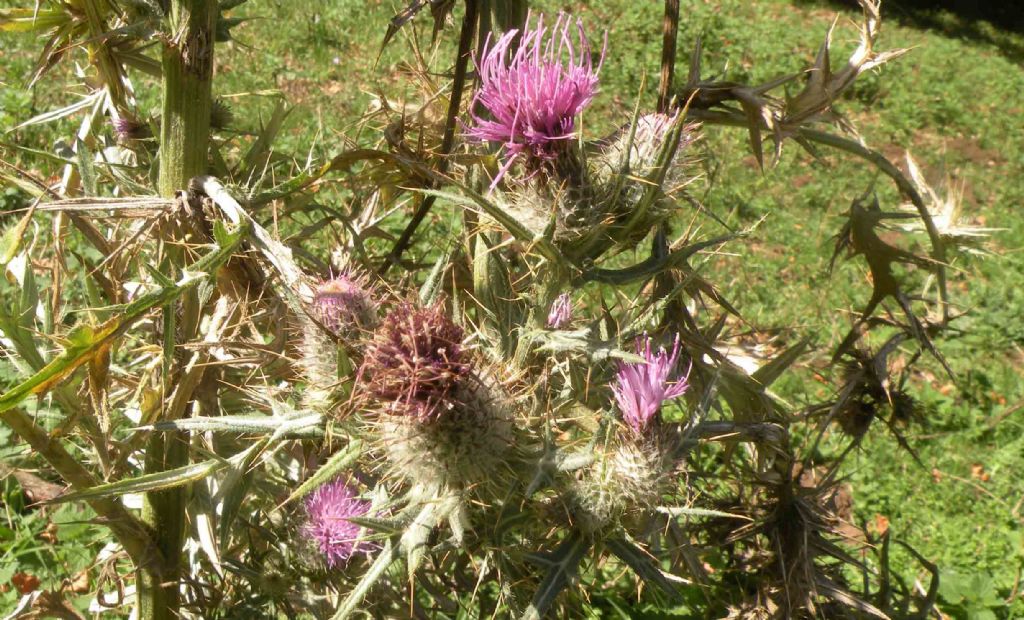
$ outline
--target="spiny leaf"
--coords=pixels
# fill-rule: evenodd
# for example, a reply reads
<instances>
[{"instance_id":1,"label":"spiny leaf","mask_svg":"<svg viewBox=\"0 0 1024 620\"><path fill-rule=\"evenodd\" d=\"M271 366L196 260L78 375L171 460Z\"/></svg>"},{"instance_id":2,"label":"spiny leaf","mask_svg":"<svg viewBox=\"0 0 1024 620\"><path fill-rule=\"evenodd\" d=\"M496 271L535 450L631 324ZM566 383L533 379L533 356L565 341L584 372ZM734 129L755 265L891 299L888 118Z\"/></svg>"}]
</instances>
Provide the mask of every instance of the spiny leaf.
<instances>
[{"instance_id":1,"label":"spiny leaf","mask_svg":"<svg viewBox=\"0 0 1024 620\"><path fill-rule=\"evenodd\" d=\"M386 542L370 567L339 607L332 620L344 620L350 617L358 608L369 591L384 574L389 567L400 557L400 547L393 538Z\"/></svg>"},{"instance_id":2,"label":"spiny leaf","mask_svg":"<svg viewBox=\"0 0 1024 620\"><path fill-rule=\"evenodd\" d=\"M32 376L0 397L0 412L12 409L31 395L45 392L75 371L80 366L88 362L106 345L125 332L128 328L154 308L165 305L210 276L216 269L227 261L243 238L244 227L230 236L228 244L220 247L193 264L189 273L184 274L181 280L175 284L142 296L124 307L121 312L97 328L82 326L75 329L68 335L64 352Z\"/></svg>"},{"instance_id":3,"label":"spiny leaf","mask_svg":"<svg viewBox=\"0 0 1024 620\"><path fill-rule=\"evenodd\" d=\"M419 296L421 303L428 306L433 304L437 299L443 289L443 278L449 267L452 263L451 260L455 244L451 244L434 265L420 289Z\"/></svg>"},{"instance_id":4,"label":"spiny leaf","mask_svg":"<svg viewBox=\"0 0 1024 620\"><path fill-rule=\"evenodd\" d=\"M485 233L478 233L475 237L473 272L473 284L475 297L485 310L484 323L489 327L500 342L502 353L506 355L514 351L516 343L515 327L519 322L520 304L512 288L510 276L504 261L498 253L497 246L489 241Z\"/></svg>"},{"instance_id":5,"label":"spiny leaf","mask_svg":"<svg viewBox=\"0 0 1024 620\"><path fill-rule=\"evenodd\" d=\"M0 270L1 272L15 257L19 253L23 243L27 238L26 234L28 227L37 205L33 205L16 225L5 232L0 242Z\"/></svg>"},{"instance_id":6,"label":"spiny leaf","mask_svg":"<svg viewBox=\"0 0 1024 620\"><path fill-rule=\"evenodd\" d=\"M624 562L642 579L657 586L673 600L678 601L681 597L680 592L660 568L652 557L637 546L624 538L613 538L605 541L605 545L613 554Z\"/></svg>"},{"instance_id":7,"label":"spiny leaf","mask_svg":"<svg viewBox=\"0 0 1024 620\"><path fill-rule=\"evenodd\" d=\"M400 519L385 519L361 516L363 517L347 517L346 520L354 524L359 525L367 529L375 532L389 535L402 533L407 523Z\"/></svg>"},{"instance_id":8,"label":"spiny leaf","mask_svg":"<svg viewBox=\"0 0 1024 620\"><path fill-rule=\"evenodd\" d=\"M467 187L459 186L462 194L458 194L430 189L418 189L421 193L450 201L454 204L478 209L499 223L509 234L523 242L535 245L542 255L561 264L568 264L568 261L556 247L547 240L540 236L536 236L506 211L483 196Z\"/></svg>"},{"instance_id":9,"label":"spiny leaf","mask_svg":"<svg viewBox=\"0 0 1024 620\"><path fill-rule=\"evenodd\" d=\"M767 364L756 370L751 376L755 380L765 387L769 386L788 368L796 361L806 348L810 342L810 338L808 337L782 352Z\"/></svg>"},{"instance_id":10,"label":"spiny leaf","mask_svg":"<svg viewBox=\"0 0 1024 620\"><path fill-rule=\"evenodd\" d=\"M448 496L425 504L417 515L407 527L400 540L401 548L406 553L407 569L410 580L415 575L428 549L428 541L433 531L448 518L448 516L458 508L458 497Z\"/></svg>"},{"instance_id":11,"label":"spiny leaf","mask_svg":"<svg viewBox=\"0 0 1024 620\"><path fill-rule=\"evenodd\" d=\"M93 156L86 143L80 139L76 139L77 166L81 182L83 193L89 197L97 195L97 178L93 160Z\"/></svg>"},{"instance_id":12,"label":"spiny leaf","mask_svg":"<svg viewBox=\"0 0 1024 620\"><path fill-rule=\"evenodd\" d=\"M338 473L347 469L359 459L362 454L363 443L359 440L352 440L346 448L337 452L308 479L301 484L281 505L286 505L304 496L335 477Z\"/></svg>"},{"instance_id":13,"label":"spiny leaf","mask_svg":"<svg viewBox=\"0 0 1024 620\"><path fill-rule=\"evenodd\" d=\"M0 10L0 31L11 32L43 32L67 23L71 20L70 15L64 11L56 9L22 8L5 8Z\"/></svg>"},{"instance_id":14,"label":"spiny leaf","mask_svg":"<svg viewBox=\"0 0 1024 620\"><path fill-rule=\"evenodd\" d=\"M674 517L684 516L699 517L707 517L730 518L750 521L754 521L751 518L743 515L734 514L716 510L681 506L673 506L669 507L659 506L656 511Z\"/></svg>"},{"instance_id":15,"label":"spiny leaf","mask_svg":"<svg viewBox=\"0 0 1024 620\"><path fill-rule=\"evenodd\" d=\"M537 590L527 611L521 616L521 620L541 620L545 615L557 596L568 584L589 548L590 544L580 532L573 530L554 552L543 554L531 554L528 559L549 567L548 571Z\"/></svg>"},{"instance_id":16,"label":"spiny leaf","mask_svg":"<svg viewBox=\"0 0 1024 620\"><path fill-rule=\"evenodd\" d=\"M95 105L99 98L105 95L104 91L100 90L79 100L67 106L40 114L25 121L10 130L13 131L33 125L46 123L58 120L74 114L80 111Z\"/></svg>"},{"instance_id":17,"label":"spiny leaf","mask_svg":"<svg viewBox=\"0 0 1024 620\"><path fill-rule=\"evenodd\" d=\"M284 99L278 99L269 121L259 132L255 141L245 155L240 165L234 172L235 176L247 176L252 177L257 174L262 174L262 169L269 159L273 143L281 129L285 120L291 111L291 108L287 108Z\"/></svg>"},{"instance_id":18,"label":"spiny leaf","mask_svg":"<svg viewBox=\"0 0 1024 620\"><path fill-rule=\"evenodd\" d=\"M244 452L241 458L234 459L229 470L221 483L217 498L220 502L220 516L219 529L220 547L223 551L230 542L231 527L238 513L249 486L252 464L270 442L270 438L263 438Z\"/></svg>"},{"instance_id":19,"label":"spiny leaf","mask_svg":"<svg viewBox=\"0 0 1024 620\"><path fill-rule=\"evenodd\" d=\"M300 415L287 417L258 415L247 415L212 417L196 417L158 422L150 427L140 427L164 432L183 431L208 432L263 433L272 433L293 435L297 434L318 436L323 434L323 416L319 414L311 414L304 412Z\"/></svg>"},{"instance_id":20,"label":"spiny leaf","mask_svg":"<svg viewBox=\"0 0 1024 620\"><path fill-rule=\"evenodd\" d=\"M182 486L203 479L228 466L231 462L221 459L212 459L206 461L166 471L143 475L138 477L92 487L85 490L64 495L54 499L49 503L61 503L116 496L131 493L140 493L165 490Z\"/></svg>"}]
</instances>

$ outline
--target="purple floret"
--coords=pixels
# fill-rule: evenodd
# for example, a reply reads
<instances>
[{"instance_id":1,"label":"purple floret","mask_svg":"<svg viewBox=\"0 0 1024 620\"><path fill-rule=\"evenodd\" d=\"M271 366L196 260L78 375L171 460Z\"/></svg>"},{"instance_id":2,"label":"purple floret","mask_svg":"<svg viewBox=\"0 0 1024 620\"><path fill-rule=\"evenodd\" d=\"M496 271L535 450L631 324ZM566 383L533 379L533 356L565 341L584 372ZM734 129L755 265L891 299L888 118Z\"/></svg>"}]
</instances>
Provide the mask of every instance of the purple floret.
<instances>
[{"instance_id":1,"label":"purple floret","mask_svg":"<svg viewBox=\"0 0 1024 620\"><path fill-rule=\"evenodd\" d=\"M552 329L562 329L570 323L572 318L572 302L568 293L563 293L552 303L547 320L548 327Z\"/></svg>"},{"instance_id":2,"label":"purple floret","mask_svg":"<svg viewBox=\"0 0 1024 620\"><path fill-rule=\"evenodd\" d=\"M307 520L302 529L303 534L312 540L323 556L328 568L335 568L344 564L354 555L367 553L373 549L373 544L357 540L362 527L353 523L348 518L364 516L368 511L371 503L359 499L354 489L341 480L335 480L321 486L306 498L305 505Z\"/></svg>"},{"instance_id":3,"label":"purple floret","mask_svg":"<svg viewBox=\"0 0 1024 620\"><path fill-rule=\"evenodd\" d=\"M635 432L642 434L646 431L664 403L683 395L690 386L687 382L688 374L673 383L670 378L675 368L680 352L680 341L677 334L671 354L667 353L663 347L656 353L652 351L650 338L645 335L636 341L637 354L644 358L646 362L636 363L620 363L615 382L612 389L624 420Z\"/></svg>"},{"instance_id":4,"label":"purple floret","mask_svg":"<svg viewBox=\"0 0 1024 620\"><path fill-rule=\"evenodd\" d=\"M591 51L580 20L576 20L578 50L574 45L571 35L572 19L561 13L550 30L544 27L543 16L538 16L535 27L526 29L512 54L519 31L510 29L495 42L489 39L476 63L481 83L472 107L483 106L490 114L490 120L473 114L473 125L466 134L477 140L502 143L506 160L495 180L495 185L516 160L523 159L535 171L558 156L567 141L574 136L576 118L592 100L597 91L599 66L595 69L592 64Z\"/></svg>"}]
</instances>

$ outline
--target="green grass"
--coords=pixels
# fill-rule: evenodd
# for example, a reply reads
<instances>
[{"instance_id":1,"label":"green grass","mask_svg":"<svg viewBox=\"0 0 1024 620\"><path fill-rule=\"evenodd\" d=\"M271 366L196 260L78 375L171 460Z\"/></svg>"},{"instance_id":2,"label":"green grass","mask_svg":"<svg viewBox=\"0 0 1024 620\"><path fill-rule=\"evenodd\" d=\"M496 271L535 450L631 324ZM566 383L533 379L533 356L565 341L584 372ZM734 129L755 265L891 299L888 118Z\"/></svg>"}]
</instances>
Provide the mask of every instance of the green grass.
<instances>
[{"instance_id":1,"label":"green grass","mask_svg":"<svg viewBox=\"0 0 1024 620\"><path fill-rule=\"evenodd\" d=\"M879 424L844 471L852 488L857 518L864 524L886 516L892 532L939 566L944 579L940 608L955 617L983 618L990 609L1002 617L1024 614L1024 600L1005 605L1024 565L1024 498L1019 476L1024 469L1024 321L1024 260L1017 241L1024 237L1024 220L1016 214L1024 203L1023 70L1006 50L1022 50L1024 35L981 26L998 36L972 39L946 37L941 29L923 30L896 18L883 24L882 48L912 47L913 52L858 83L841 107L869 143L898 161L908 148L934 182L948 175L965 186L965 214L988 225L1006 228L993 237L994 258L958 258L950 287L958 304L971 313L955 324L963 330L937 342L957 373L954 386L935 364L925 362L910 380L911 391L925 403L924 422L902 430L925 466L918 466ZM734 255L709 262L706 274L757 328L810 335L827 350L849 329L845 310L863 306L869 291L861 262L842 263L829 279L825 271L848 203L874 182L885 207L892 207L896 196L890 185L859 161L829 152L818 162L789 142L778 166L759 173L740 131L708 128L701 153L720 179L702 201L728 225L739 228L764 219L752 240L726 248ZM254 20L236 29L237 41L218 48L216 92L224 97L277 88L297 107L288 120L284 145L298 154L324 157L342 150L355 121L380 92L396 98L413 93L402 64L409 47L402 33L375 64L392 3L356 0L326 3L314 14L290 1L252 1L239 11ZM704 35L704 72L737 81L762 81L797 70L811 60L836 9L824 4L778 0L701 2L684 0L680 35L681 71L695 37ZM609 52L602 73L602 92L586 120L594 136L626 121L638 93L646 105L654 102L660 52L661 3L603 0L579 10L595 40L598 28L608 26ZM40 516L12 518L14 496L9 479L2 497L9 514L0 535L4 548L0 583L14 570L32 571L55 583L79 568L74 545L99 545L95 538L64 535L59 546L28 545L46 525ZM7 128L35 114L68 103L68 93L45 84L29 94L18 83L34 62L32 40L5 37L0 57L6 87L0 89L0 126ZM828 388L811 377L827 360L811 358L780 384L780 394L798 405L828 398ZM10 133L3 138L45 150L73 135L73 122ZM271 108L265 97L231 97L240 126L256 128ZM910 583L926 579L906 552L896 550L896 567ZM843 19L833 60L839 62L855 42ZM25 197L8 188L0 193L0 210L20 206ZM153 114L157 108L156 91L141 89L140 106ZM537 2L543 9L572 8L576 2ZM50 521L83 519L61 511L46 516ZM956 25L956 16L937 14L938 22ZM0 606L9 607L14 593L0 594ZM419 43L429 54L429 27Z\"/></svg>"}]
</instances>

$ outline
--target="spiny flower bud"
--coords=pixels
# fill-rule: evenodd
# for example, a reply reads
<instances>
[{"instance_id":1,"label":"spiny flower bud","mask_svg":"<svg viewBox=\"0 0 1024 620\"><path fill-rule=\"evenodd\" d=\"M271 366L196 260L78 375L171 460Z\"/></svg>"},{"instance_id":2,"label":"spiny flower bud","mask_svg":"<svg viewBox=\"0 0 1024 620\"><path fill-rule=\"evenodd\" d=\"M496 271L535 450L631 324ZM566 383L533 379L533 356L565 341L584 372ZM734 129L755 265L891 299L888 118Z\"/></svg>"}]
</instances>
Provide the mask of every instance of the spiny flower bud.
<instances>
[{"instance_id":1,"label":"spiny flower bud","mask_svg":"<svg viewBox=\"0 0 1024 620\"><path fill-rule=\"evenodd\" d=\"M657 507L663 496L671 490L672 473L673 467L669 451L662 449L657 441L622 441L585 471L573 490L571 496L571 512L577 523L584 531L597 532L622 525L633 526Z\"/></svg>"},{"instance_id":2,"label":"spiny flower bud","mask_svg":"<svg viewBox=\"0 0 1024 620\"><path fill-rule=\"evenodd\" d=\"M676 115L655 113L639 116L631 136L631 125L627 124L597 143L596 152L588 160L597 182L606 184L619 182L624 163L627 168L625 175L628 188L643 192L647 184L645 180L658 170L658 162L671 131L679 120ZM688 148L697 138L697 125L691 124L682 128L678 146L672 155L666 175L666 187L670 189L684 181L680 176L685 161Z\"/></svg>"},{"instance_id":3,"label":"spiny flower bud","mask_svg":"<svg viewBox=\"0 0 1024 620\"><path fill-rule=\"evenodd\" d=\"M484 485L500 487L501 476L509 471L508 456L513 444L512 399L505 387L490 375L471 375L462 378L450 397L450 408L434 421L427 424L413 417L386 416L379 422L382 444L393 474L412 483L416 489L429 495L442 489L461 491Z\"/></svg>"},{"instance_id":4,"label":"spiny flower bud","mask_svg":"<svg viewBox=\"0 0 1024 620\"><path fill-rule=\"evenodd\" d=\"M355 331L373 329L377 323L376 305L371 289L363 275L356 271L349 269L340 273L332 279L322 282L314 291L313 310L317 319L326 327L337 335L353 336Z\"/></svg>"},{"instance_id":5,"label":"spiny flower bud","mask_svg":"<svg viewBox=\"0 0 1024 620\"><path fill-rule=\"evenodd\" d=\"M652 181L658 181L659 161L677 123L681 122L677 116L656 113L639 116L631 136L631 126L627 125L598 143L594 153L587 159L589 177L594 188L593 210L606 220L615 219L621 221L632 216L652 186ZM677 204L670 197L696 178L696 174L689 174L690 146L697 138L696 125L682 127L678 143L667 164L660 181L658 194L631 231L631 238L616 238L618 244L630 246L640 241L654 225L666 217Z\"/></svg>"},{"instance_id":6,"label":"spiny flower bud","mask_svg":"<svg viewBox=\"0 0 1024 620\"><path fill-rule=\"evenodd\" d=\"M300 364L306 383L303 400L306 407L316 411L326 411L330 408L334 387L338 380L338 342L323 330L328 329L334 336L353 342L377 324L376 306L372 289L365 277L353 269L346 269L333 278L323 282L316 287L309 313L316 321L304 319L302 323L303 333Z\"/></svg>"},{"instance_id":7,"label":"spiny flower bud","mask_svg":"<svg viewBox=\"0 0 1024 620\"><path fill-rule=\"evenodd\" d=\"M335 568L344 564L354 555L370 553L375 545L366 541L358 541L361 527L348 519L355 517L360 517L366 514L370 508L370 502L359 500L356 490L340 479L336 479L319 487L305 499L306 520L302 527L302 533L314 543L321 554L328 568Z\"/></svg>"},{"instance_id":8,"label":"spiny flower bud","mask_svg":"<svg viewBox=\"0 0 1024 620\"><path fill-rule=\"evenodd\" d=\"M460 379L468 373L469 368L462 342L463 330L446 315L441 303L424 308L407 302L401 304L390 312L375 333L366 350L361 375L370 393L383 404L386 413L411 417L421 421L434 421L451 407L453 394Z\"/></svg>"}]
</instances>

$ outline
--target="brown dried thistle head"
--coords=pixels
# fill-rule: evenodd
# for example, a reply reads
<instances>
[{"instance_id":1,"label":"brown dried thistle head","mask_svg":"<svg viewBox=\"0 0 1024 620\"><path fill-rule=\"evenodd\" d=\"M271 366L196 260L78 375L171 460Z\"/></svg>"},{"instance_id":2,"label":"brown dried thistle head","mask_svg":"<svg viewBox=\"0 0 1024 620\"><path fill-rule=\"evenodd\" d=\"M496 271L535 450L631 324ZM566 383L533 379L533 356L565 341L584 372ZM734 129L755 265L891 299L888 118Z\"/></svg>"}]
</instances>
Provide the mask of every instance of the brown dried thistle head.
<instances>
[{"instance_id":1,"label":"brown dried thistle head","mask_svg":"<svg viewBox=\"0 0 1024 620\"><path fill-rule=\"evenodd\" d=\"M383 405L384 413L406 416L429 422L435 420L451 407L455 391L461 378L468 374L470 368L463 341L464 331L446 315L442 304L420 307L408 302L403 302L394 308L384 319L366 348L364 361L360 373L367 391Z\"/></svg>"}]
</instances>

